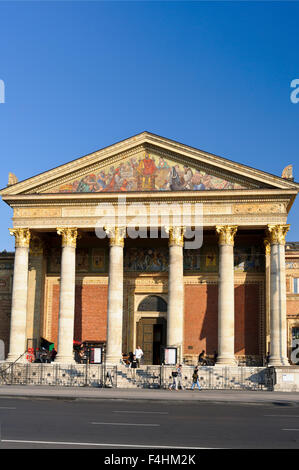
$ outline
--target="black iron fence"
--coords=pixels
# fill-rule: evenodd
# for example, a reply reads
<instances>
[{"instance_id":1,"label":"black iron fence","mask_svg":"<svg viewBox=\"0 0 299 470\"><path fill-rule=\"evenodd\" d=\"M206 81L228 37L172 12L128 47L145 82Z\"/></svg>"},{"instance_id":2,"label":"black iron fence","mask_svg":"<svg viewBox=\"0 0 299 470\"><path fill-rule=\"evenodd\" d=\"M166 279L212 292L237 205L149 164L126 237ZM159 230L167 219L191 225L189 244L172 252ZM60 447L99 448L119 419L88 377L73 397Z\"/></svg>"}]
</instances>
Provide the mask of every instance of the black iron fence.
<instances>
[{"instance_id":1,"label":"black iron fence","mask_svg":"<svg viewBox=\"0 0 299 470\"><path fill-rule=\"evenodd\" d=\"M167 389L173 382L172 372L175 368L168 366L142 366L135 371L124 365L115 366L86 364L74 364L66 365L51 363L20 363L16 362L11 364L4 363L0 364L0 385L36 385L74 387L107 387L130 388L152 388ZM242 390L273 390L275 379L275 372L273 367L223 367L201 366L198 371L199 383L203 389ZM191 388L193 370L193 366L183 366L182 371L182 384L185 389Z\"/></svg>"}]
</instances>

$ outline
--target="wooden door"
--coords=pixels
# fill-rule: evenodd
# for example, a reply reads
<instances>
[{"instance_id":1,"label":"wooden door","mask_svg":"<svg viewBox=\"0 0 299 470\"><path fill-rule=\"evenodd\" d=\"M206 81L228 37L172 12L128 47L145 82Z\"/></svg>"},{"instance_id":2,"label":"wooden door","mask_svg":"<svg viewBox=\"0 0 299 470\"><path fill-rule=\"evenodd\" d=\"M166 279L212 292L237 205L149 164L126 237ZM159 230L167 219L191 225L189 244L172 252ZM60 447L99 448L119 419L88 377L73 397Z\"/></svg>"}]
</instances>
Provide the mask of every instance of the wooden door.
<instances>
[{"instance_id":1,"label":"wooden door","mask_svg":"<svg viewBox=\"0 0 299 470\"><path fill-rule=\"evenodd\" d=\"M136 346L140 345L142 350L144 354L143 359L144 364L153 364L153 338L154 328L153 319L142 319L138 322L137 329L137 341Z\"/></svg>"}]
</instances>

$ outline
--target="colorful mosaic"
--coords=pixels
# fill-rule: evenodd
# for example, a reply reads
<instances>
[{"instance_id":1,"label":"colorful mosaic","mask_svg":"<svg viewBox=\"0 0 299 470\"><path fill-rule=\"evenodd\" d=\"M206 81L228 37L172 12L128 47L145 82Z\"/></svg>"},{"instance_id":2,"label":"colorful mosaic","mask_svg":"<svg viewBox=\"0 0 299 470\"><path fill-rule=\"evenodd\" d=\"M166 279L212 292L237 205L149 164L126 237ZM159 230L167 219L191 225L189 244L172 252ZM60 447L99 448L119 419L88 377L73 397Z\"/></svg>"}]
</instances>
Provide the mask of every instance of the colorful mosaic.
<instances>
[{"instance_id":1,"label":"colorful mosaic","mask_svg":"<svg viewBox=\"0 0 299 470\"><path fill-rule=\"evenodd\" d=\"M124 265L124 271L147 272L163 272L168 271L169 265L169 250L167 247L163 248L130 248L125 250ZM218 268L218 261L217 248L211 247L204 247L201 249L188 249L184 250L184 271L202 271L215 272Z\"/></svg>"},{"instance_id":2,"label":"colorful mosaic","mask_svg":"<svg viewBox=\"0 0 299 470\"><path fill-rule=\"evenodd\" d=\"M91 263L92 271L99 272L104 272L105 270L105 249L101 248L93 248L92 251Z\"/></svg>"},{"instance_id":3,"label":"colorful mosaic","mask_svg":"<svg viewBox=\"0 0 299 470\"><path fill-rule=\"evenodd\" d=\"M234 270L244 272L260 272L264 270L264 260L265 256L260 247L256 246L246 247L238 247L234 246Z\"/></svg>"},{"instance_id":4,"label":"colorful mosaic","mask_svg":"<svg viewBox=\"0 0 299 470\"><path fill-rule=\"evenodd\" d=\"M169 247L151 248L139 247L141 248L126 248L124 255L124 271L129 272L167 272L169 267ZM195 272L218 272L218 247L213 245L204 245L199 249L184 249L184 271ZM101 273L108 272L109 256L106 248L78 248L76 251L76 272L81 273L89 273L96 272ZM264 254L261 254L259 247L251 246L253 247L234 247L234 270L242 272L262 272L264 269ZM60 273L61 265L61 248L52 247L49 252L48 265L48 269L50 273Z\"/></svg>"},{"instance_id":5,"label":"colorful mosaic","mask_svg":"<svg viewBox=\"0 0 299 470\"><path fill-rule=\"evenodd\" d=\"M124 263L124 267L125 271L148 272L162 272L168 270L169 262L169 252L168 248L130 248L125 251Z\"/></svg>"},{"instance_id":6,"label":"colorful mosaic","mask_svg":"<svg viewBox=\"0 0 299 470\"><path fill-rule=\"evenodd\" d=\"M107 167L98 172L91 173L70 183L62 185L56 190L52 190L52 192L72 193L77 192L118 192L141 191L171 191L194 190L203 190L244 189L242 185L208 174L204 171L200 170L196 170L186 165L178 164L164 158L151 155L147 153L139 157L133 157L114 166Z\"/></svg>"},{"instance_id":7,"label":"colorful mosaic","mask_svg":"<svg viewBox=\"0 0 299 470\"><path fill-rule=\"evenodd\" d=\"M108 267L106 262L105 249L103 248L76 248L76 272L80 273L97 272L101 273L107 271ZM61 248L54 247L49 251L48 266L48 271L51 273L60 273L61 267Z\"/></svg>"}]
</instances>

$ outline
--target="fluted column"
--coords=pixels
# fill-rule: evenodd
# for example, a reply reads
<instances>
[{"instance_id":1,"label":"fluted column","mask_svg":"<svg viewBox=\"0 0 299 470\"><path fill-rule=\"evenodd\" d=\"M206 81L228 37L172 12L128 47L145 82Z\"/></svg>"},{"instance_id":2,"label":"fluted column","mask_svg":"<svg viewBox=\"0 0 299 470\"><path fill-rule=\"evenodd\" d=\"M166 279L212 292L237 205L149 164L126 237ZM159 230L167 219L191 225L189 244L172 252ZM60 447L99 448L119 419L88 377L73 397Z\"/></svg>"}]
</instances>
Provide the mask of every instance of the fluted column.
<instances>
[{"instance_id":1,"label":"fluted column","mask_svg":"<svg viewBox=\"0 0 299 470\"><path fill-rule=\"evenodd\" d=\"M15 236L15 252L14 269L11 316L10 337L9 353L7 359L8 361L12 362L19 358L24 352L26 348L26 327L27 305L28 273L28 260L30 237L30 232L28 228L21 228L17 229L10 229L10 234ZM24 356L22 360L26 360Z\"/></svg>"},{"instance_id":2,"label":"fluted column","mask_svg":"<svg viewBox=\"0 0 299 470\"><path fill-rule=\"evenodd\" d=\"M109 237L110 250L109 253L109 270L108 293L107 322L106 362L109 364L119 364L122 354L122 339L123 317L123 252L125 232L125 228L121 227L106 226L105 230Z\"/></svg>"},{"instance_id":3,"label":"fluted column","mask_svg":"<svg viewBox=\"0 0 299 470\"><path fill-rule=\"evenodd\" d=\"M75 270L76 242L78 233L76 228L57 228L57 233L62 236L62 246L61 269L60 288L59 309L58 334L57 355L55 361L61 363L70 364L74 362L73 351L74 322L75 306Z\"/></svg>"},{"instance_id":4,"label":"fluted column","mask_svg":"<svg viewBox=\"0 0 299 470\"><path fill-rule=\"evenodd\" d=\"M182 362L183 350L184 318L184 289L183 266L184 227L165 227L165 231L169 233L169 267L168 290L167 330L167 346L173 346L178 348L178 360Z\"/></svg>"},{"instance_id":5,"label":"fluted column","mask_svg":"<svg viewBox=\"0 0 299 470\"><path fill-rule=\"evenodd\" d=\"M219 237L219 260L218 297L218 353L217 364L222 365L235 365L236 363L234 352L235 333L234 328L234 318L235 314L234 309L234 238L237 231L237 226L221 225L223 226L216 226L216 231Z\"/></svg>"},{"instance_id":6,"label":"fluted column","mask_svg":"<svg viewBox=\"0 0 299 470\"><path fill-rule=\"evenodd\" d=\"M268 225L267 231L271 247L270 260L270 354L269 365L276 366L280 366L289 365L287 354L287 332L286 309L286 285L285 262L285 238L286 234L289 229L289 225Z\"/></svg>"}]
</instances>

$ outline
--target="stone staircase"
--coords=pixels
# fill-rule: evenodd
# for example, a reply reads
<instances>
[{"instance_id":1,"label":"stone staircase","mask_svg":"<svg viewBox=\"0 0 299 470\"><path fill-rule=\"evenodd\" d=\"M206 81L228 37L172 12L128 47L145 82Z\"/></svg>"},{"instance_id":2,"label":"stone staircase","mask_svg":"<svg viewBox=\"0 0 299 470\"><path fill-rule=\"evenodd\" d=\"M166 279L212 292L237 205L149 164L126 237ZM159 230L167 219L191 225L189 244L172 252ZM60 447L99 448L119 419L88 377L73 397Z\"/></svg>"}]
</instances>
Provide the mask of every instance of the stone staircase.
<instances>
[{"instance_id":1,"label":"stone staircase","mask_svg":"<svg viewBox=\"0 0 299 470\"><path fill-rule=\"evenodd\" d=\"M199 378L200 384L203 389L220 389L259 390L266 390L271 388L265 375L265 368L235 367L216 367L206 366L199 368ZM164 388L168 388L172 381L171 373L174 369L173 367L147 366L142 366L136 370L136 376L134 379L131 369L123 365L117 367L117 388L150 388L155 389ZM192 376L194 367L185 365L183 368L183 385L186 390L190 389L192 384Z\"/></svg>"},{"instance_id":2,"label":"stone staircase","mask_svg":"<svg viewBox=\"0 0 299 470\"><path fill-rule=\"evenodd\" d=\"M128 367L122 365L117 367L117 388L150 388L154 389L160 388L160 366L142 366L136 370L135 378L133 375L132 370Z\"/></svg>"}]
</instances>

